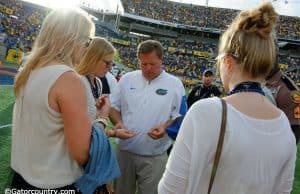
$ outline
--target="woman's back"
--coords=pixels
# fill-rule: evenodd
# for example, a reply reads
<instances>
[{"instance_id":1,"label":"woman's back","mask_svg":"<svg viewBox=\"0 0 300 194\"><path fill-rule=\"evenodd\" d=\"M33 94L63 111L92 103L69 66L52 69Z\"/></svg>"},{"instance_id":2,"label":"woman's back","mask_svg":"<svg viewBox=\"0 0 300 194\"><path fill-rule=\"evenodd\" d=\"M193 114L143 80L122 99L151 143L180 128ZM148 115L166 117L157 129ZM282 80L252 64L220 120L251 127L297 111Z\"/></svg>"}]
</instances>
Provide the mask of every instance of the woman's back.
<instances>
[{"instance_id":1,"label":"woman's back","mask_svg":"<svg viewBox=\"0 0 300 194\"><path fill-rule=\"evenodd\" d=\"M220 40L217 64L224 90L228 95L225 100L228 105L228 115L224 141L220 161L211 193L234 194L263 194L290 193L292 189L296 154L296 143L287 118L282 111L280 111L264 97L265 93L262 89L262 84L276 62L276 54L274 31L278 15L270 2L265 2L255 8L241 11L222 35ZM199 102L189 110L185 118L170 158L167 165L167 169L161 183L161 193L167 193L170 188L175 191L172 193L204 194L208 193L209 181L219 136L222 110L220 99L212 98ZM174 190L170 185L177 185Z\"/></svg>"},{"instance_id":2,"label":"woman's back","mask_svg":"<svg viewBox=\"0 0 300 194\"><path fill-rule=\"evenodd\" d=\"M67 71L72 71L71 68L65 65L51 65L32 71L27 82L19 96L17 97L14 109L13 126L12 155L12 168L17 172L21 174L26 181L30 184L40 188L56 188L71 184L82 174L81 169L76 161L70 155L66 145L62 115L51 108L48 100L49 92L57 80Z\"/></svg>"},{"instance_id":3,"label":"woman's back","mask_svg":"<svg viewBox=\"0 0 300 194\"><path fill-rule=\"evenodd\" d=\"M233 106L228 103L228 112L225 139L218 169L212 191L212 193L232 194L233 193L248 193L262 194L282 192L289 192L293 181L293 171L295 162L296 152L295 139L290 129L288 121L285 115L281 112L279 117L268 119L259 119L248 116L238 110ZM170 189L174 191L173 193L189 193L206 194L208 187L215 153L218 140L221 120L221 111L222 107L219 98L212 98L199 101L188 113L184 121L174 149L181 150L178 152L172 153L169 160L177 161L168 163L166 172L163 178L167 183L169 178L174 179L170 174L175 174L178 179L178 188L170 187L166 184L160 185L162 193Z\"/></svg>"}]
</instances>

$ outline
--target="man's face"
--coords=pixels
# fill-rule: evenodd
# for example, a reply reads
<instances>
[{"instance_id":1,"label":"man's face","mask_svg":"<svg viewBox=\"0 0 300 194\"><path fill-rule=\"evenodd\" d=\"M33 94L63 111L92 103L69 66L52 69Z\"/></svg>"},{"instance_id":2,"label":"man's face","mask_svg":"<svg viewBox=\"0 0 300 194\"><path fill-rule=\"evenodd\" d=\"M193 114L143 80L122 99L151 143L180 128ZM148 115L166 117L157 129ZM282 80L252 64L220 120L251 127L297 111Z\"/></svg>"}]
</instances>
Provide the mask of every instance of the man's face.
<instances>
[{"instance_id":1,"label":"man's face","mask_svg":"<svg viewBox=\"0 0 300 194\"><path fill-rule=\"evenodd\" d=\"M210 86L212 83L213 79L213 75L209 74L205 74L202 78L203 80L203 84L206 86Z\"/></svg>"},{"instance_id":2,"label":"man's face","mask_svg":"<svg viewBox=\"0 0 300 194\"><path fill-rule=\"evenodd\" d=\"M150 81L154 79L161 73L161 69L162 59L160 59L157 55L155 51L150 52L152 53L140 54L139 58L139 62L140 68L144 77L148 80Z\"/></svg>"}]
</instances>

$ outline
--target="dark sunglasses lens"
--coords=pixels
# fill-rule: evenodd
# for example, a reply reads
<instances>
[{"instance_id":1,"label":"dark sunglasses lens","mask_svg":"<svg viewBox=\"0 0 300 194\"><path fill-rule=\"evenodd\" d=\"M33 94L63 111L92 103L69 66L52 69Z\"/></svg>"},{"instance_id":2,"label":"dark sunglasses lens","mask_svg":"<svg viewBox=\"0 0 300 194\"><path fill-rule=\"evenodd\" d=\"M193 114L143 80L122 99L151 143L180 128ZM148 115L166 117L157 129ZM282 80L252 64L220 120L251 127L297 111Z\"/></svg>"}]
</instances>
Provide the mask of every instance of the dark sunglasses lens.
<instances>
[{"instance_id":1,"label":"dark sunglasses lens","mask_svg":"<svg viewBox=\"0 0 300 194\"><path fill-rule=\"evenodd\" d=\"M104 61L107 67L110 67L112 65L112 61Z\"/></svg>"},{"instance_id":2,"label":"dark sunglasses lens","mask_svg":"<svg viewBox=\"0 0 300 194\"><path fill-rule=\"evenodd\" d=\"M90 44L92 40L92 38L89 38L89 39L85 44L85 45L87 48Z\"/></svg>"}]
</instances>

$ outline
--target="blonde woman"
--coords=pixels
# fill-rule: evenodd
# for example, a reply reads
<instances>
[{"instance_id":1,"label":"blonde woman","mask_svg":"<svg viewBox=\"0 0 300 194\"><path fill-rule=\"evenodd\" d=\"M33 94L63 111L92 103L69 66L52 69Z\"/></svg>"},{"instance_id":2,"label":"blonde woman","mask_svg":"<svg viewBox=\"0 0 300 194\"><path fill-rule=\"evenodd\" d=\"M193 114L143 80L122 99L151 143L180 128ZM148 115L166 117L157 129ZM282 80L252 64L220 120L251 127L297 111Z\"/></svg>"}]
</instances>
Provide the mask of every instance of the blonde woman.
<instances>
[{"instance_id":1,"label":"blonde woman","mask_svg":"<svg viewBox=\"0 0 300 194\"><path fill-rule=\"evenodd\" d=\"M13 121L11 167L15 172L12 183L12 188L23 189L74 189L73 183L82 175L82 166L88 161L91 132L91 122L88 115L85 87L80 77L73 71L72 67L78 64L88 45L89 37L94 35L94 25L89 17L82 10L76 9L64 10L54 10L45 18L38 36L35 42L32 52L23 68L18 74L15 81L14 89L16 97L16 101L13 114Z\"/></svg>"},{"instance_id":2,"label":"blonde woman","mask_svg":"<svg viewBox=\"0 0 300 194\"><path fill-rule=\"evenodd\" d=\"M273 105L264 95L261 85L265 76L270 72L276 56L273 33L276 20L278 16L271 3L265 3L254 9L241 12L222 36L220 43L218 60L221 78L225 90L229 96L224 98L228 106L226 131L220 161L211 193L234 194L263 194L290 193L292 189L296 154L295 138L292 132L287 118L284 113ZM207 194L220 130L222 110L221 100L215 97L199 101L193 105L186 115L167 164L166 169L158 188L160 194L182 193L191 194Z\"/></svg>"},{"instance_id":3,"label":"blonde woman","mask_svg":"<svg viewBox=\"0 0 300 194\"><path fill-rule=\"evenodd\" d=\"M97 77L104 77L109 70L112 64L114 56L116 51L112 44L105 39L100 37L94 37L91 42L84 56L79 65L76 66L75 69L81 77L84 82L86 88L88 109L90 118L92 122L95 121L101 124L101 128L105 129L108 123L108 119L110 107L109 99L107 95L102 95L102 87L100 79ZM133 132L125 129L120 129L116 130L105 130L106 134L110 137L127 138L133 136Z\"/></svg>"}]
</instances>

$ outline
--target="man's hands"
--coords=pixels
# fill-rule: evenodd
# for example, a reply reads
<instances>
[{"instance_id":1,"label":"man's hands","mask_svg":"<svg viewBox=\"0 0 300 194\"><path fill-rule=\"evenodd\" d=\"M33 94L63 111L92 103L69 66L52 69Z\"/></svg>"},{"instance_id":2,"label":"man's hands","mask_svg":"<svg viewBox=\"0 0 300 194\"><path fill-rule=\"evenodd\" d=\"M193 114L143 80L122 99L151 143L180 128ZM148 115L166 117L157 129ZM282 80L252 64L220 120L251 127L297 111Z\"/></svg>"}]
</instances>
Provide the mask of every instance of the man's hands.
<instances>
[{"instance_id":1,"label":"man's hands","mask_svg":"<svg viewBox=\"0 0 300 194\"><path fill-rule=\"evenodd\" d=\"M165 124L162 124L158 125L152 128L148 133L148 134L151 138L155 140L158 139L163 138L166 133L166 126Z\"/></svg>"},{"instance_id":2,"label":"man's hands","mask_svg":"<svg viewBox=\"0 0 300 194\"><path fill-rule=\"evenodd\" d=\"M116 130L115 133L116 137L120 138L121 139L127 139L133 137L135 135L134 131L129 130L125 129L114 129Z\"/></svg>"},{"instance_id":3,"label":"man's hands","mask_svg":"<svg viewBox=\"0 0 300 194\"><path fill-rule=\"evenodd\" d=\"M121 139L127 139L133 137L135 134L135 132L131 130L126 129L123 123L122 122L118 122L114 127L115 133L115 137L117 137Z\"/></svg>"},{"instance_id":4,"label":"man's hands","mask_svg":"<svg viewBox=\"0 0 300 194\"><path fill-rule=\"evenodd\" d=\"M169 125L173 123L173 120L168 120L166 123L157 125L150 130L147 134L153 139L156 140L164 137L166 133L166 129ZM121 121L120 121L116 123L114 129L116 133L116 137L118 137L122 139L127 139L132 137L137 134L134 131L126 129L124 125Z\"/></svg>"}]
</instances>

